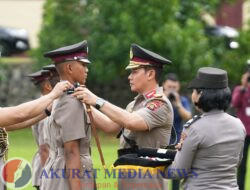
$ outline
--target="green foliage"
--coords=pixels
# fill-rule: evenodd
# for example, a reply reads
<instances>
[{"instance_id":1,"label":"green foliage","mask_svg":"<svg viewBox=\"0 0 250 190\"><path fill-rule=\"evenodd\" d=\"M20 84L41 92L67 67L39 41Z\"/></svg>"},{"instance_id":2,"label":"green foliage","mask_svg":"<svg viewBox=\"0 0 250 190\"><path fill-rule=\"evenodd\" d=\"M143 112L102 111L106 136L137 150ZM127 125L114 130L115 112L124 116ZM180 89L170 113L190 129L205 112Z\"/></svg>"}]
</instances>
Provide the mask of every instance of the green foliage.
<instances>
[{"instance_id":1,"label":"green foliage","mask_svg":"<svg viewBox=\"0 0 250 190\"><path fill-rule=\"evenodd\" d=\"M80 24L82 16L82 6L79 2L79 0L47 0L44 7L44 13L43 18L42 29L39 35L40 46L36 51L32 52L34 56L38 61L38 67L45 65L50 63L50 60L43 58L43 53L50 50L66 45L74 43L83 40L82 33L82 28Z\"/></svg>"},{"instance_id":2,"label":"green foliage","mask_svg":"<svg viewBox=\"0 0 250 190\"><path fill-rule=\"evenodd\" d=\"M232 80L235 84L239 80L240 74L243 70L249 49L246 42L250 37L249 32L241 32L239 39L241 48L237 50L230 50L225 47L225 43L223 39L210 38L204 34L204 23L201 17L201 13L208 12L214 13L220 1L218 0L207 1L167 0L128 0L124 1L120 0L58 0L47 0L45 6L44 19L41 32L39 36L40 42L40 47L34 53L39 62L39 66L47 64L49 60L42 58L44 52L63 45L75 43L82 40L87 39L90 47L90 58L93 63L90 69L90 83L111 84L118 76L122 78L128 75L124 69L128 63L129 55L129 48L131 43L137 43L146 48L154 51L172 60L173 65L165 68L165 72L175 72L180 75L180 79L187 82L194 76L198 68L210 65L227 69Z\"/></svg>"}]
</instances>

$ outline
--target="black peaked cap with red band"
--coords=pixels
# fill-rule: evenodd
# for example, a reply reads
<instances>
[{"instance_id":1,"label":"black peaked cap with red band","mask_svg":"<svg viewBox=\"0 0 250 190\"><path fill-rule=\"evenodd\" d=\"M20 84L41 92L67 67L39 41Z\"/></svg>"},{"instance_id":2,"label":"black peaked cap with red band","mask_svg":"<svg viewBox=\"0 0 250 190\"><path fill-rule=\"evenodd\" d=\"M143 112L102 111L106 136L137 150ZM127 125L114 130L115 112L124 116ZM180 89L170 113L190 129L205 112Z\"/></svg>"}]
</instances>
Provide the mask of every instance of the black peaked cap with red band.
<instances>
[{"instance_id":1,"label":"black peaked cap with red band","mask_svg":"<svg viewBox=\"0 0 250 190\"><path fill-rule=\"evenodd\" d=\"M29 77L32 82L36 85L44 81L45 80L50 78L51 76L51 72L49 71L43 70L39 70L41 71L38 71L34 73L27 75L27 77Z\"/></svg>"},{"instance_id":2,"label":"black peaked cap with red band","mask_svg":"<svg viewBox=\"0 0 250 190\"><path fill-rule=\"evenodd\" d=\"M54 63L55 64L64 63L62 62L71 61L78 61L89 64L90 63L91 63L88 59L88 44L86 40L83 41L72 45L71 45L59 48L48 52L44 53L44 57L47 57L52 59Z\"/></svg>"},{"instance_id":3,"label":"black peaked cap with red band","mask_svg":"<svg viewBox=\"0 0 250 190\"><path fill-rule=\"evenodd\" d=\"M126 70L130 69L134 69L139 67L142 66L150 66L161 67L164 65L170 65L172 62L169 60L155 53L140 46L136 44L132 44L131 46L130 53L130 62L128 66L127 65Z\"/></svg>"}]
</instances>

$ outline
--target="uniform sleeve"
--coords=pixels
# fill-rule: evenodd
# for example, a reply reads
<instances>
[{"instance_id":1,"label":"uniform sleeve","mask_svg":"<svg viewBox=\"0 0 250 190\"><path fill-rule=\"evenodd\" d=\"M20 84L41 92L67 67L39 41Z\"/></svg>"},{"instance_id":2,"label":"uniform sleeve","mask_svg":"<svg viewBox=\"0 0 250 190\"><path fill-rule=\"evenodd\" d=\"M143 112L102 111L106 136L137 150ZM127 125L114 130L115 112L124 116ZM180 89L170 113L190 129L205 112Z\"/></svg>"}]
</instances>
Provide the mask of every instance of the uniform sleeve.
<instances>
[{"instance_id":1,"label":"uniform sleeve","mask_svg":"<svg viewBox=\"0 0 250 190\"><path fill-rule=\"evenodd\" d=\"M177 179L181 177L183 175L178 175L178 170L183 170L188 172L191 168L194 157L195 154L199 145L199 138L197 133L193 128L191 125L187 130L185 128L183 132L184 133L186 134L182 147L180 151L178 151L172 164L167 168L166 167L165 174L166 178L172 178Z\"/></svg>"},{"instance_id":2,"label":"uniform sleeve","mask_svg":"<svg viewBox=\"0 0 250 190\"><path fill-rule=\"evenodd\" d=\"M44 123L45 120L41 120L43 121L40 121L38 128L38 144L39 146L43 144L44 144L44 131L43 133L44 129L43 129L45 125L45 121Z\"/></svg>"},{"instance_id":3,"label":"uniform sleeve","mask_svg":"<svg viewBox=\"0 0 250 190\"><path fill-rule=\"evenodd\" d=\"M44 124L43 131L43 136L44 144L49 144L47 145L51 144L49 142L49 123L47 117L46 120Z\"/></svg>"},{"instance_id":4,"label":"uniform sleeve","mask_svg":"<svg viewBox=\"0 0 250 190\"><path fill-rule=\"evenodd\" d=\"M62 128L62 139L64 143L70 141L79 139L84 138L86 137L85 126L84 109L82 103L75 98L71 96L66 96L61 99L59 105L55 108L54 117L54 122Z\"/></svg>"},{"instance_id":5,"label":"uniform sleeve","mask_svg":"<svg viewBox=\"0 0 250 190\"><path fill-rule=\"evenodd\" d=\"M167 103L164 102L160 100L153 100L149 102L148 102L146 106L146 107L140 109L135 112L136 113L140 115L143 118L147 125L149 129L149 131L155 128L164 126L165 125L172 125L173 123L173 114L172 110Z\"/></svg>"},{"instance_id":6,"label":"uniform sleeve","mask_svg":"<svg viewBox=\"0 0 250 190\"><path fill-rule=\"evenodd\" d=\"M36 124L31 127L32 129L32 133L34 138L37 145L39 146L39 138L38 129L39 125L38 124L40 123L38 123Z\"/></svg>"},{"instance_id":7,"label":"uniform sleeve","mask_svg":"<svg viewBox=\"0 0 250 190\"><path fill-rule=\"evenodd\" d=\"M242 146L240 148L240 152L239 157L238 168L241 163L243 158L244 147L246 135L246 131L244 126L240 120L238 121L241 123L243 132L242 131L243 135L242 142Z\"/></svg>"}]
</instances>

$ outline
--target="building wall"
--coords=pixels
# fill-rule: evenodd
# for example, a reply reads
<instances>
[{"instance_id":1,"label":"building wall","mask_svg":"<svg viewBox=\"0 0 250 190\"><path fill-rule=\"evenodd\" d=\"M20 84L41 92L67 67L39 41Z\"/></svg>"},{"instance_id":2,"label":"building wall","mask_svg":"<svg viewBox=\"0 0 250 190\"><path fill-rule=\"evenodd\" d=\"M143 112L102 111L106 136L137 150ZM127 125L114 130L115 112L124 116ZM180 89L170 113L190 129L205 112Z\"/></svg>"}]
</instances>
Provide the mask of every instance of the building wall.
<instances>
[{"instance_id":1,"label":"building wall","mask_svg":"<svg viewBox=\"0 0 250 190\"><path fill-rule=\"evenodd\" d=\"M243 4L243 0L235 0L234 2L230 2L223 0L222 2L221 0L221 5L217 12L216 21L217 25L234 27L235 28L241 28L242 26L243 11L242 10Z\"/></svg>"},{"instance_id":2,"label":"building wall","mask_svg":"<svg viewBox=\"0 0 250 190\"><path fill-rule=\"evenodd\" d=\"M29 34L29 36L31 47L37 47L38 45L38 40L37 35L41 27L42 19L43 3L44 5L45 0L0 0L0 25L2 26L6 26L18 28L23 28L27 30Z\"/></svg>"}]
</instances>

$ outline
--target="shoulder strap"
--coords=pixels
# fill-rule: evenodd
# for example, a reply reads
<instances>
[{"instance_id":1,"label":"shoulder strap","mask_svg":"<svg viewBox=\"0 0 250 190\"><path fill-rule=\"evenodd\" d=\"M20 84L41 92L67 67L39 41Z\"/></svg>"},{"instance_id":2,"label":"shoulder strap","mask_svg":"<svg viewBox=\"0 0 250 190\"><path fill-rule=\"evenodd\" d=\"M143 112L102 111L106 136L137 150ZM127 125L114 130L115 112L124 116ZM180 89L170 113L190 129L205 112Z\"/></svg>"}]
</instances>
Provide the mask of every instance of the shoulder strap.
<instances>
[{"instance_id":1,"label":"shoulder strap","mask_svg":"<svg viewBox=\"0 0 250 190\"><path fill-rule=\"evenodd\" d=\"M120 138L122 134L123 136L123 137L127 144L128 143L129 144L131 148L138 148L138 146L135 140L131 139L129 139L129 138L125 136L124 132L124 128L123 127L117 135L116 138Z\"/></svg>"},{"instance_id":2,"label":"shoulder strap","mask_svg":"<svg viewBox=\"0 0 250 190\"><path fill-rule=\"evenodd\" d=\"M192 116L194 117L192 118L183 125L184 128L188 128L195 122L201 118L203 117L200 115L194 115L196 116Z\"/></svg>"}]
</instances>

